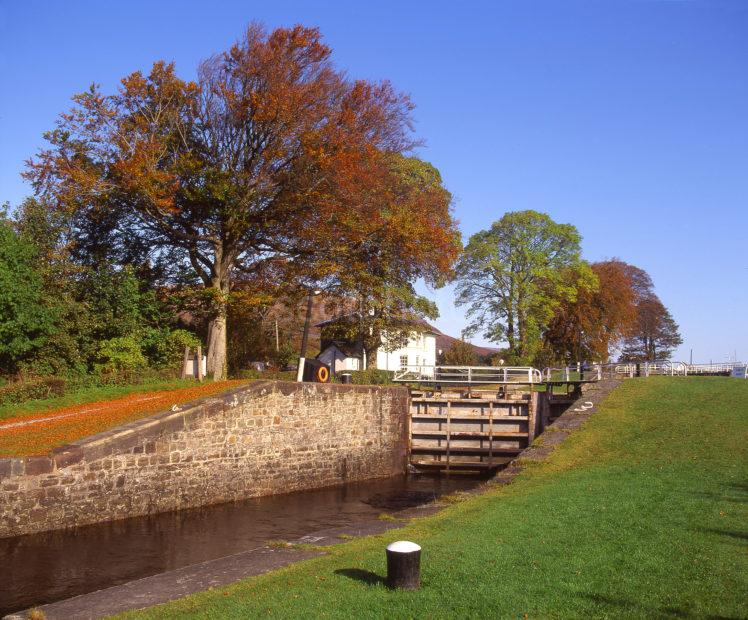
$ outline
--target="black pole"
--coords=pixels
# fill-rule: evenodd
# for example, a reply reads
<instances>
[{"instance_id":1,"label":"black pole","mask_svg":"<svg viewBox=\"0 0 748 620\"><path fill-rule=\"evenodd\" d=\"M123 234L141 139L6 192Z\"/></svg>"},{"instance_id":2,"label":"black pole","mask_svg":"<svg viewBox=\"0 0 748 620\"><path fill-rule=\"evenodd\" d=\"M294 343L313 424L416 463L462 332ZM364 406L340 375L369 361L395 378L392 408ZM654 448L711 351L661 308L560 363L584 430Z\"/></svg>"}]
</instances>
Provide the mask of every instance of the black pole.
<instances>
[{"instance_id":1,"label":"black pole","mask_svg":"<svg viewBox=\"0 0 748 620\"><path fill-rule=\"evenodd\" d=\"M308 304L307 306L305 322L302 340L300 356L301 358L305 358L306 354L308 339L308 334L310 326L311 317L312 311L313 293L314 292L310 291L308 297Z\"/></svg>"}]
</instances>

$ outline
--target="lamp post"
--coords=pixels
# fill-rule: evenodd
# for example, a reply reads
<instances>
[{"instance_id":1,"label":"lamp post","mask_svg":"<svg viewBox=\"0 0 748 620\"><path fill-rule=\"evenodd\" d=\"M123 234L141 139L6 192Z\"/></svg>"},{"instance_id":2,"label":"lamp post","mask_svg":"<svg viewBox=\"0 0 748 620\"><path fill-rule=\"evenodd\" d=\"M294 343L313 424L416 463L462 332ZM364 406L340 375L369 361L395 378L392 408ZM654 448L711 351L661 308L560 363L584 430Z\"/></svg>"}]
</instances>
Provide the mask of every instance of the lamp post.
<instances>
[{"instance_id":1,"label":"lamp post","mask_svg":"<svg viewBox=\"0 0 748 620\"><path fill-rule=\"evenodd\" d=\"M320 294L322 290L309 290L306 314L299 360L297 374L297 382L303 381L304 368L305 364L305 359L308 341L308 333L310 328L310 324L312 311L313 297Z\"/></svg>"}]
</instances>

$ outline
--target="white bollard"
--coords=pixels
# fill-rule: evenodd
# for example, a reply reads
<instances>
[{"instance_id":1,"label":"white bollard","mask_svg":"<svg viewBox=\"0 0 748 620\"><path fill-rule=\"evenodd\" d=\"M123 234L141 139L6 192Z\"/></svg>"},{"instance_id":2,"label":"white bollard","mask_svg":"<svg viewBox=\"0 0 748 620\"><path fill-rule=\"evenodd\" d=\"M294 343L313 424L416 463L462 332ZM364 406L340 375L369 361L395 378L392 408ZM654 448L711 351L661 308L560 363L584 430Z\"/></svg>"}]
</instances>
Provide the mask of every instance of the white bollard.
<instances>
[{"instance_id":1,"label":"white bollard","mask_svg":"<svg viewBox=\"0 0 748 620\"><path fill-rule=\"evenodd\" d=\"M421 547L415 543L408 541L399 541L389 544L386 549L387 561L387 586L394 589L401 589L414 590L420 588L420 559Z\"/></svg>"}]
</instances>

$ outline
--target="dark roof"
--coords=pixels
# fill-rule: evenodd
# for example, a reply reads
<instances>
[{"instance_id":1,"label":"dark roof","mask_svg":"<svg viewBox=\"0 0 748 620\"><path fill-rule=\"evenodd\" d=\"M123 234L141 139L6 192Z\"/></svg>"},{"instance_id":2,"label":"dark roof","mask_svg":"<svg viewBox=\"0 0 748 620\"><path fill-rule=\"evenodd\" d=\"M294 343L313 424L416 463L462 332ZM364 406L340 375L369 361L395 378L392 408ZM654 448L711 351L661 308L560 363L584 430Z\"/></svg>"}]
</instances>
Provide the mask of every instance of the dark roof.
<instances>
[{"instance_id":1,"label":"dark roof","mask_svg":"<svg viewBox=\"0 0 748 620\"><path fill-rule=\"evenodd\" d=\"M332 346L334 346L340 350L346 357L361 358L362 356L360 349L355 343L339 340L333 340L326 343L326 345L320 353L320 354Z\"/></svg>"}]
</instances>

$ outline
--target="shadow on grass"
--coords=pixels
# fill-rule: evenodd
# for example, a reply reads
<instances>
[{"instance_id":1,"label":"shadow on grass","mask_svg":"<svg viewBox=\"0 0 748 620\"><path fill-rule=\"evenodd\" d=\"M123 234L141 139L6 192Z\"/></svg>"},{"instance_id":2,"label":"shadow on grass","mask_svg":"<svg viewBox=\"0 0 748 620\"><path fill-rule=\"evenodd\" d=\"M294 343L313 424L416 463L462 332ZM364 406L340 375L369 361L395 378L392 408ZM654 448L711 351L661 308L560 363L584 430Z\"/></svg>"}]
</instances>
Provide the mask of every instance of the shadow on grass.
<instances>
[{"instance_id":1,"label":"shadow on grass","mask_svg":"<svg viewBox=\"0 0 748 620\"><path fill-rule=\"evenodd\" d=\"M706 491L697 492L696 495L700 496L706 499L720 501L725 501L733 503L744 504L748 503L748 483L736 483L724 485L730 491L721 493Z\"/></svg>"},{"instance_id":2,"label":"shadow on grass","mask_svg":"<svg viewBox=\"0 0 748 620\"><path fill-rule=\"evenodd\" d=\"M385 585L385 579L373 572L361 569L353 568L348 568L344 569L340 569L334 570L335 574L341 575L354 580L370 585Z\"/></svg>"},{"instance_id":3,"label":"shadow on grass","mask_svg":"<svg viewBox=\"0 0 748 620\"><path fill-rule=\"evenodd\" d=\"M633 610L639 611L643 613L648 617L671 618L690 618L694 615L685 610L672 607L663 607L657 608L643 604L637 601L623 598L616 598L599 594L589 593L580 593L580 596L600 605L618 608L629 612Z\"/></svg>"},{"instance_id":4,"label":"shadow on grass","mask_svg":"<svg viewBox=\"0 0 748 620\"><path fill-rule=\"evenodd\" d=\"M705 533L715 534L737 539L739 540L748 541L748 532L743 532L735 530L725 530L714 528L702 528L698 530Z\"/></svg>"}]
</instances>

